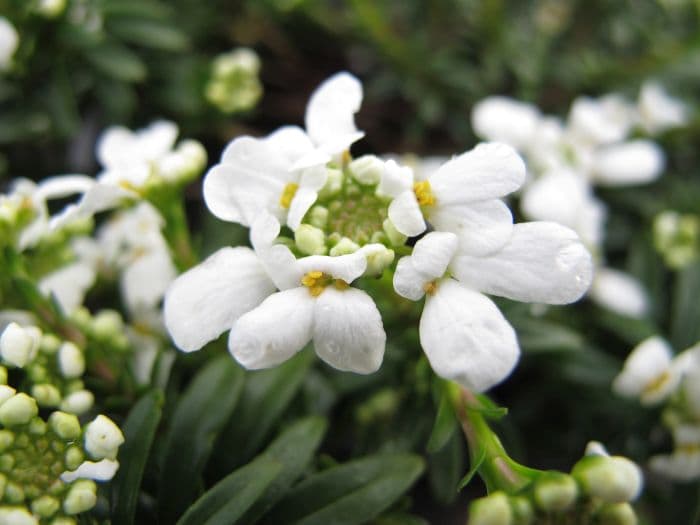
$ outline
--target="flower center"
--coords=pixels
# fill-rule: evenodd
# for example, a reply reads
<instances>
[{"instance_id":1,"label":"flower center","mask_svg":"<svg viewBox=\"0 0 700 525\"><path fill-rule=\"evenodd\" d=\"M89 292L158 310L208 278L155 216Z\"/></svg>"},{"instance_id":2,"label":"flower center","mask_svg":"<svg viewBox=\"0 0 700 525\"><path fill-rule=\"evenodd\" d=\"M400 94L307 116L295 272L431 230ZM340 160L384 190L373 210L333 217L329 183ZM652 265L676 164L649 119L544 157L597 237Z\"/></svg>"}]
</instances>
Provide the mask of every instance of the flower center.
<instances>
[{"instance_id":1,"label":"flower center","mask_svg":"<svg viewBox=\"0 0 700 525\"><path fill-rule=\"evenodd\" d=\"M663 388L671 379L671 374L669 371L665 371L650 381L644 386L643 393L647 395L657 392Z\"/></svg>"},{"instance_id":2,"label":"flower center","mask_svg":"<svg viewBox=\"0 0 700 525\"><path fill-rule=\"evenodd\" d=\"M436 280L425 283L423 286L423 290L424 290L426 294L433 295L437 292L438 284L437 280Z\"/></svg>"},{"instance_id":3,"label":"flower center","mask_svg":"<svg viewBox=\"0 0 700 525\"><path fill-rule=\"evenodd\" d=\"M428 180L418 182L414 183L413 189L417 200L420 206L431 206L435 204L436 200L434 193L432 191L430 184Z\"/></svg>"},{"instance_id":4,"label":"flower center","mask_svg":"<svg viewBox=\"0 0 700 525\"><path fill-rule=\"evenodd\" d=\"M317 297L324 291L326 287L332 284L339 290L343 290L348 288L349 284L341 279L336 279L331 276L320 271L310 271L305 274L301 280L301 284L305 286L309 289L309 292L312 296Z\"/></svg>"},{"instance_id":5,"label":"flower center","mask_svg":"<svg viewBox=\"0 0 700 525\"><path fill-rule=\"evenodd\" d=\"M288 209L299 187L299 185L295 183L288 183L284 188L281 195L279 202L281 207Z\"/></svg>"},{"instance_id":6,"label":"flower center","mask_svg":"<svg viewBox=\"0 0 700 525\"><path fill-rule=\"evenodd\" d=\"M351 186L337 199L331 202L328 207L329 214L327 226L327 232L331 234L336 233L343 237L347 237L361 246L372 241L372 236L376 233L382 231L382 225L388 214L386 203L373 194L367 193L356 187Z\"/></svg>"}]
</instances>

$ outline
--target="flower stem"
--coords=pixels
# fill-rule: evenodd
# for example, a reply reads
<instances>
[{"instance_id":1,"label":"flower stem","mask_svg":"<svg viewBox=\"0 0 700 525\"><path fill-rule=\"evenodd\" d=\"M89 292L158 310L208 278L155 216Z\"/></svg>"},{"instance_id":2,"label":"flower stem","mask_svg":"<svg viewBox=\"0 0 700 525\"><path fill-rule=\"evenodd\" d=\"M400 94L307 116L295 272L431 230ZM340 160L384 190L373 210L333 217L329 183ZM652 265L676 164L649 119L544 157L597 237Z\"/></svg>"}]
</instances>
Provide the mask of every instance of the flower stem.
<instances>
[{"instance_id":1,"label":"flower stem","mask_svg":"<svg viewBox=\"0 0 700 525\"><path fill-rule=\"evenodd\" d=\"M174 264L181 273L197 264L198 258L193 250L183 200L179 193L171 192L166 192L166 194L160 197L152 196L150 200L158 209L162 215L164 220L163 234L170 249L173 259Z\"/></svg>"}]
</instances>

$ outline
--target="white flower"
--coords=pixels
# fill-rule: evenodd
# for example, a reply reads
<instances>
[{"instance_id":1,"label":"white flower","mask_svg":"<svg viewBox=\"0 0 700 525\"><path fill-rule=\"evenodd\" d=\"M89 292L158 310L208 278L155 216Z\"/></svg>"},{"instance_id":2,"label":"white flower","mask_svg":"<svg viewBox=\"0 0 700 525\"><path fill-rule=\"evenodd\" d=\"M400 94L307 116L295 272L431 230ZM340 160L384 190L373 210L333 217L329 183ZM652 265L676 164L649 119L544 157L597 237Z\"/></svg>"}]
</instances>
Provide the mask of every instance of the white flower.
<instances>
[{"instance_id":1,"label":"white flower","mask_svg":"<svg viewBox=\"0 0 700 525\"><path fill-rule=\"evenodd\" d=\"M650 460L649 465L652 470L668 478L680 481L691 481L700 478L700 425L679 425L673 428L674 446L674 451L669 455L659 455L653 456Z\"/></svg>"},{"instance_id":2,"label":"white flower","mask_svg":"<svg viewBox=\"0 0 700 525\"><path fill-rule=\"evenodd\" d=\"M515 224L510 240L499 250L489 255L477 256L459 252L457 235L447 232L431 232L416 243L412 255L400 259L394 277L394 286L398 294L412 300L418 300L427 293L419 328L421 345L437 375L453 380L476 391L485 391L508 376L518 360L519 348L513 329L493 302L482 293L488 293L522 301L564 304L577 300L590 284L592 267L590 256L573 231L552 222Z\"/></svg>"},{"instance_id":3,"label":"white flower","mask_svg":"<svg viewBox=\"0 0 700 525\"><path fill-rule=\"evenodd\" d=\"M91 479L97 481L108 481L112 479L119 467L119 463L115 460L103 459L97 462L88 461L84 461L76 470L63 472L60 476L61 480L66 483L71 483L78 479Z\"/></svg>"},{"instance_id":4,"label":"white flower","mask_svg":"<svg viewBox=\"0 0 700 525\"><path fill-rule=\"evenodd\" d=\"M636 346L627 358L622 371L615 379L613 383L613 390L620 395L633 398L639 398L640 402L645 405L657 404L665 399L677 388L681 378L679 367L673 365L673 353L667 342L657 336L646 339Z\"/></svg>"},{"instance_id":5,"label":"white flower","mask_svg":"<svg viewBox=\"0 0 700 525\"><path fill-rule=\"evenodd\" d=\"M645 131L651 134L656 134L672 128L684 125L688 120L688 111L684 104L679 100L672 97L665 91L661 85L653 82L646 82L642 87L639 96L638 106L639 120L642 127Z\"/></svg>"},{"instance_id":6,"label":"white flower","mask_svg":"<svg viewBox=\"0 0 700 525\"><path fill-rule=\"evenodd\" d=\"M496 143L481 143L472 150L450 160L424 180L416 183L402 172L397 177L397 169L388 162L384 177L380 184L381 192L394 198L388 208L388 217L398 231L407 236L415 236L426 230L426 218L436 230L453 232L458 236L461 250L477 255L493 252L505 244L512 233L512 215L505 203L499 199L520 187L525 177L525 168L522 160L510 146Z\"/></svg>"},{"instance_id":7,"label":"white flower","mask_svg":"<svg viewBox=\"0 0 700 525\"><path fill-rule=\"evenodd\" d=\"M596 270L593 282L589 291L590 297L600 305L619 314L634 318L641 318L649 312L649 300L646 290L638 280L626 273L610 268L599 266Z\"/></svg>"},{"instance_id":8,"label":"white flower","mask_svg":"<svg viewBox=\"0 0 700 525\"><path fill-rule=\"evenodd\" d=\"M530 146L541 116L540 111L533 105L502 96L490 96L480 101L473 107L471 117L472 127L477 135L490 141L504 142L521 151L527 150Z\"/></svg>"},{"instance_id":9,"label":"white flower","mask_svg":"<svg viewBox=\"0 0 700 525\"><path fill-rule=\"evenodd\" d=\"M582 142L597 145L613 143L623 140L627 135L634 122L636 116L634 109L625 99L618 95L612 94L596 99L585 97L579 97L573 103L568 116L568 126L570 133Z\"/></svg>"},{"instance_id":10,"label":"white flower","mask_svg":"<svg viewBox=\"0 0 700 525\"><path fill-rule=\"evenodd\" d=\"M58 358L59 368L63 376L67 378L74 378L79 377L85 372L85 359L82 351L72 342L64 342L60 347L58 353Z\"/></svg>"},{"instance_id":11,"label":"white flower","mask_svg":"<svg viewBox=\"0 0 700 525\"><path fill-rule=\"evenodd\" d=\"M12 58L19 45L19 36L15 28L7 18L0 16L0 72L7 70L11 66Z\"/></svg>"},{"instance_id":12,"label":"white flower","mask_svg":"<svg viewBox=\"0 0 700 525\"><path fill-rule=\"evenodd\" d=\"M206 175L203 188L205 201L210 211L220 219L250 226L260 210L266 210L295 231L303 217L316 200L318 192L327 180L325 165L347 149L364 135L355 128L354 117L362 100L362 87L358 80L348 73L339 73L324 82L312 95L306 110L306 131L294 126L283 127L265 138L239 137L230 143L222 155L221 162L213 167Z\"/></svg>"},{"instance_id":13,"label":"white flower","mask_svg":"<svg viewBox=\"0 0 700 525\"><path fill-rule=\"evenodd\" d=\"M124 442L124 437L118 426L110 419L103 415L98 415L95 419L86 426L84 434L84 442L85 450L95 459L108 459L115 460L119 446Z\"/></svg>"},{"instance_id":14,"label":"white flower","mask_svg":"<svg viewBox=\"0 0 700 525\"><path fill-rule=\"evenodd\" d=\"M3 361L17 367L23 367L28 363L33 360L38 351L41 339L41 333L39 329L33 326L23 327L12 321L4 330L0 336L0 354Z\"/></svg>"},{"instance_id":15,"label":"white flower","mask_svg":"<svg viewBox=\"0 0 700 525\"><path fill-rule=\"evenodd\" d=\"M648 183L658 178L661 174L665 166L665 159L662 149L655 143L648 140L635 140L622 143L604 146L597 150L592 160L591 173L594 182L608 186L622 186Z\"/></svg>"}]
</instances>

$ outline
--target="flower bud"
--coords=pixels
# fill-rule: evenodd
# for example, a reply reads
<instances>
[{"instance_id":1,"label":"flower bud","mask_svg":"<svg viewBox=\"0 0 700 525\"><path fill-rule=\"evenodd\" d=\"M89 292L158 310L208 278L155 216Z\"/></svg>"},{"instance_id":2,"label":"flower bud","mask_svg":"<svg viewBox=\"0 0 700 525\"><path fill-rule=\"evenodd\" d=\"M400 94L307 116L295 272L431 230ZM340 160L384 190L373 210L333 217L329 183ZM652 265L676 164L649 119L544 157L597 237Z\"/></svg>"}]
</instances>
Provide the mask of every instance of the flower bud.
<instances>
[{"instance_id":1,"label":"flower bud","mask_svg":"<svg viewBox=\"0 0 700 525\"><path fill-rule=\"evenodd\" d=\"M47 383L42 384L37 384L32 387L31 393L41 407L53 407L59 405L61 401L61 394L57 387Z\"/></svg>"},{"instance_id":2,"label":"flower bud","mask_svg":"<svg viewBox=\"0 0 700 525\"><path fill-rule=\"evenodd\" d=\"M632 507L627 503L618 503L616 504L607 504L603 506L598 514L596 523L599 525L637 525L638 522L637 517Z\"/></svg>"},{"instance_id":3,"label":"flower bud","mask_svg":"<svg viewBox=\"0 0 700 525\"><path fill-rule=\"evenodd\" d=\"M381 275L384 270L393 262L395 254L394 251L383 246L366 252L367 264L365 275L370 276L376 276Z\"/></svg>"},{"instance_id":4,"label":"flower bud","mask_svg":"<svg viewBox=\"0 0 700 525\"><path fill-rule=\"evenodd\" d=\"M31 509L34 514L44 518L52 517L60 508L60 502L54 497L48 495L44 495L31 502Z\"/></svg>"},{"instance_id":5,"label":"flower bud","mask_svg":"<svg viewBox=\"0 0 700 525\"><path fill-rule=\"evenodd\" d=\"M103 415L98 415L92 422L87 425L85 432L84 441L86 450L93 458L100 459L104 458L115 459L120 445L125 441L122 432L112 420Z\"/></svg>"},{"instance_id":6,"label":"flower bud","mask_svg":"<svg viewBox=\"0 0 700 525\"><path fill-rule=\"evenodd\" d=\"M6 400L0 407L0 423L7 427L26 424L34 417L38 414L38 409L36 400L23 393L19 393Z\"/></svg>"},{"instance_id":7,"label":"flower bud","mask_svg":"<svg viewBox=\"0 0 700 525\"><path fill-rule=\"evenodd\" d=\"M547 472L536 481L534 491L534 498L537 505L543 510L547 512L567 510L575 501L578 495L578 488L576 483L571 476L557 472Z\"/></svg>"},{"instance_id":8,"label":"flower bud","mask_svg":"<svg viewBox=\"0 0 700 525\"><path fill-rule=\"evenodd\" d=\"M63 502L63 509L65 513L71 515L78 514L93 508L97 501L96 490L96 484L90 480L78 480L71 486L67 495Z\"/></svg>"},{"instance_id":9,"label":"flower bud","mask_svg":"<svg viewBox=\"0 0 700 525\"><path fill-rule=\"evenodd\" d=\"M394 246L403 246L407 239L407 237L399 232L395 227L391 220L387 218L383 222L383 229L387 236L390 242Z\"/></svg>"},{"instance_id":10,"label":"flower bud","mask_svg":"<svg viewBox=\"0 0 700 525\"><path fill-rule=\"evenodd\" d=\"M32 326L24 328L12 321L5 329L0 337L0 354L4 361L17 367L22 368L35 357L38 350L41 338L41 333L38 328Z\"/></svg>"},{"instance_id":11,"label":"flower bud","mask_svg":"<svg viewBox=\"0 0 700 525\"><path fill-rule=\"evenodd\" d=\"M378 184L384 171L384 163L381 159L374 155L365 155L352 161L348 166L350 173L357 182L363 185L369 185L369 186Z\"/></svg>"},{"instance_id":12,"label":"flower bud","mask_svg":"<svg viewBox=\"0 0 700 525\"><path fill-rule=\"evenodd\" d=\"M612 503L619 503L631 501L637 498L642 488L642 473L638 466L627 458L619 456L609 456L593 455L585 457L578 462L572 471L572 475L580 484L585 492L604 501Z\"/></svg>"},{"instance_id":13,"label":"flower bud","mask_svg":"<svg viewBox=\"0 0 700 525\"><path fill-rule=\"evenodd\" d=\"M94 395L90 392L86 390L80 390L70 394L64 398L60 405L60 409L71 414L81 415L90 409L94 402Z\"/></svg>"},{"instance_id":14,"label":"flower bud","mask_svg":"<svg viewBox=\"0 0 700 525\"><path fill-rule=\"evenodd\" d=\"M92 320L92 330L96 337L103 339L109 339L122 332L124 328L124 323L122 317L117 311L106 309L98 312Z\"/></svg>"},{"instance_id":15,"label":"flower bud","mask_svg":"<svg viewBox=\"0 0 700 525\"><path fill-rule=\"evenodd\" d=\"M477 499L471 503L469 513L469 525L511 525L513 522L512 510L507 497L503 492L495 492L488 496Z\"/></svg>"},{"instance_id":16,"label":"flower bud","mask_svg":"<svg viewBox=\"0 0 700 525\"><path fill-rule=\"evenodd\" d=\"M0 405L10 398L14 395L15 395L16 391L15 389L7 385L3 384L4 385L0 385Z\"/></svg>"},{"instance_id":17,"label":"flower bud","mask_svg":"<svg viewBox=\"0 0 700 525\"><path fill-rule=\"evenodd\" d=\"M81 448L77 446L70 446L66 451L64 458L64 462L67 469L72 471L77 469L83 462L85 458L83 452Z\"/></svg>"},{"instance_id":18,"label":"flower bud","mask_svg":"<svg viewBox=\"0 0 700 525\"><path fill-rule=\"evenodd\" d=\"M327 226L328 216L329 218L329 212L327 208L321 205L317 205L312 207L306 215L306 219L309 224L318 228L323 229Z\"/></svg>"},{"instance_id":19,"label":"flower bud","mask_svg":"<svg viewBox=\"0 0 700 525\"><path fill-rule=\"evenodd\" d=\"M50 525L77 525L77 522L72 518L64 516L63 516L56 518L50 522Z\"/></svg>"},{"instance_id":20,"label":"flower bud","mask_svg":"<svg viewBox=\"0 0 700 525\"><path fill-rule=\"evenodd\" d=\"M36 436L43 436L46 432L47 426L43 419L39 417L35 417L30 421L28 430L31 435Z\"/></svg>"},{"instance_id":21,"label":"flower bud","mask_svg":"<svg viewBox=\"0 0 700 525\"><path fill-rule=\"evenodd\" d=\"M13 444L15 437L14 433L11 431L3 428L0 432L0 454L6 450ZM1 496L1 490L0 493Z\"/></svg>"},{"instance_id":22,"label":"flower bud","mask_svg":"<svg viewBox=\"0 0 700 525\"><path fill-rule=\"evenodd\" d=\"M325 185L318 191L318 200L324 200L330 198L339 193L343 184L343 175L342 171L336 168L326 168L327 179Z\"/></svg>"},{"instance_id":23,"label":"flower bud","mask_svg":"<svg viewBox=\"0 0 700 525\"><path fill-rule=\"evenodd\" d=\"M510 501L513 512L515 525L528 525L532 523L534 518L534 513L531 502L527 498L520 496L510 497Z\"/></svg>"},{"instance_id":24,"label":"flower bud","mask_svg":"<svg viewBox=\"0 0 700 525\"><path fill-rule=\"evenodd\" d=\"M40 345L40 351L47 354L53 354L57 352L61 344L61 341L56 335L48 333L50 334L43 334Z\"/></svg>"},{"instance_id":25,"label":"flower bud","mask_svg":"<svg viewBox=\"0 0 700 525\"><path fill-rule=\"evenodd\" d=\"M25 500L25 495L24 491L21 486L14 482L8 481L5 487L4 496L4 500L10 503L21 503Z\"/></svg>"},{"instance_id":26,"label":"flower bud","mask_svg":"<svg viewBox=\"0 0 700 525\"><path fill-rule=\"evenodd\" d=\"M15 525L38 525L39 521L24 507L14 507L4 506L0 508L0 523L5 523Z\"/></svg>"},{"instance_id":27,"label":"flower bud","mask_svg":"<svg viewBox=\"0 0 700 525\"><path fill-rule=\"evenodd\" d=\"M322 255L327 252L327 248L325 244L325 233L320 229L307 224L301 224L295 232L295 240L297 248L303 253L309 255Z\"/></svg>"},{"instance_id":28,"label":"flower bud","mask_svg":"<svg viewBox=\"0 0 700 525\"><path fill-rule=\"evenodd\" d=\"M338 242L329 252L329 256L337 256L351 254L357 251L360 247L357 243L346 237L342 237Z\"/></svg>"},{"instance_id":29,"label":"flower bud","mask_svg":"<svg viewBox=\"0 0 700 525\"><path fill-rule=\"evenodd\" d=\"M60 371L65 378L73 378L81 376L84 372L85 368L85 360L82 352L73 342L64 342L61 346L58 352L58 359Z\"/></svg>"},{"instance_id":30,"label":"flower bud","mask_svg":"<svg viewBox=\"0 0 700 525\"><path fill-rule=\"evenodd\" d=\"M75 415L66 413L65 412L55 411L50 416L48 422L53 432L59 437L64 440L75 440L81 435L81 427L78 419Z\"/></svg>"}]
</instances>

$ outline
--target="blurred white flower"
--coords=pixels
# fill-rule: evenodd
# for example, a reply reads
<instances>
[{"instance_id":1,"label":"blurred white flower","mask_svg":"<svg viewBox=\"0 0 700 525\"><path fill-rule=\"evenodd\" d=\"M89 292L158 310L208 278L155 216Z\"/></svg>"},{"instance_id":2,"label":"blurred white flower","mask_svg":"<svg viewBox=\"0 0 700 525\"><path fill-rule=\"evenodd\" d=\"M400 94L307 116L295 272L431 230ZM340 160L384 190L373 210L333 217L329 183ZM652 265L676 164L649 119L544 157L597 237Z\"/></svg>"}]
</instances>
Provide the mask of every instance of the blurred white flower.
<instances>
[{"instance_id":1,"label":"blurred white flower","mask_svg":"<svg viewBox=\"0 0 700 525\"><path fill-rule=\"evenodd\" d=\"M19 45L19 35L13 24L5 17L0 16L0 72L7 70L11 65L13 56Z\"/></svg>"},{"instance_id":2,"label":"blurred white flower","mask_svg":"<svg viewBox=\"0 0 700 525\"><path fill-rule=\"evenodd\" d=\"M692 481L700 478L700 425L680 425L673 428L674 446L673 452L669 455L656 455L651 458L649 462L649 466L651 470L661 475L677 481Z\"/></svg>"},{"instance_id":3,"label":"blurred white flower","mask_svg":"<svg viewBox=\"0 0 700 525\"><path fill-rule=\"evenodd\" d=\"M687 107L679 100L671 96L665 91L661 85L653 82L646 82L642 87L640 91L638 103L639 122L643 129L650 134L657 134L673 128L682 126L686 124L689 117Z\"/></svg>"},{"instance_id":4,"label":"blurred white flower","mask_svg":"<svg viewBox=\"0 0 700 525\"><path fill-rule=\"evenodd\" d=\"M541 114L538 108L533 105L502 96L490 96L477 103L472 110L472 126L477 135L490 141L503 142L521 151L528 150L541 118Z\"/></svg>"}]
</instances>

